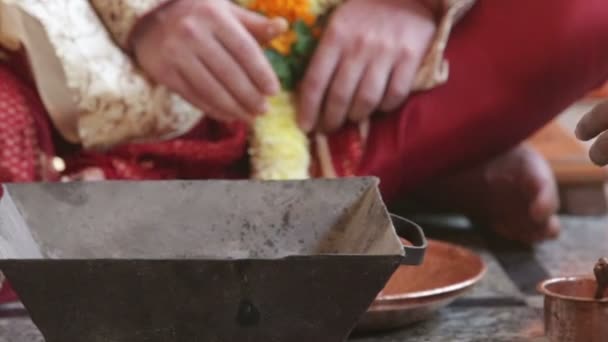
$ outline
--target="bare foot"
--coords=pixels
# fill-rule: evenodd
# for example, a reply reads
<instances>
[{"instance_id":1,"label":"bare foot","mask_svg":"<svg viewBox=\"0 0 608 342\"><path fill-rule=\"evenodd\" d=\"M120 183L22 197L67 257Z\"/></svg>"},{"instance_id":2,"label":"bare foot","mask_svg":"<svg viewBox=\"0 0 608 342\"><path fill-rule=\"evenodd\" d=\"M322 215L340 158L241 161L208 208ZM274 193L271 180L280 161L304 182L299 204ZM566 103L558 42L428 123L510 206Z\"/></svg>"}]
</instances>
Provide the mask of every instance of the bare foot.
<instances>
[{"instance_id":1,"label":"bare foot","mask_svg":"<svg viewBox=\"0 0 608 342\"><path fill-rule=\"evenodd\" d=\"M552 171L543 157L530 147L523 145L485 164L468 171L457 174L423 189L424 193L423 197L431 206L463 212L481 227L488 227L505 238L529 244L558 237L560 228L557 212L559 205L557 186Z\"/></svg>"}]
</instances>

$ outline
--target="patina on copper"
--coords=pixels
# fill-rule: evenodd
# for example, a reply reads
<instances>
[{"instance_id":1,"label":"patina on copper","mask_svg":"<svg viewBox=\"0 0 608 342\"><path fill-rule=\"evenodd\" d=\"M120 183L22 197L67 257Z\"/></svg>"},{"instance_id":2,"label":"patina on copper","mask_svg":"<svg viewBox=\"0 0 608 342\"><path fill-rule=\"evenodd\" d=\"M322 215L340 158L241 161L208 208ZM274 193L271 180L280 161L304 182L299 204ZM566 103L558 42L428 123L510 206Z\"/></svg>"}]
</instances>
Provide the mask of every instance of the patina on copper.
<instances>
[{"instance_id":1,"label":"patina on copper","mask_svg":"<svg viewBox=\"0 0 608 342\"><path fill-rule=\"evenodd\" d=\"M605 257L598 261L594 268L595 279L591 276L565 277L549 279L539 285L539 291L545 295L544 305L545 327L547 338L552 342L605 342L608 335L608 289L608 261Z\"/></svg>"},{"instance_id":2,"label":"patina on copper","mask_svg":"<svg viewBox=\"0 0 608 342\"><path fill-rule=\"evenodd\" d=\"M597 284L597 287L595 295L595 299L602 299L608 287L608 258L600 258L596 264L594 268L594 272Z\"/></svg>"},{"instance_id":3,"label":"patina on copper","mask_svg":"<svg viewBox=\"0 0 608 342\"><path fill-rule=\"evenodd\" d=\"M357 328L357 332L380 332L404 327L416 322L428 319L434 315L439 309L449 304L466 293L482 278L486 271L486 265L480 256L469 249L446 242L434 240L429 240L425 261L420 267L401 266L393 275L387 285L376 299L368 311L362 318Z\"/></svg>"}]
</instances>

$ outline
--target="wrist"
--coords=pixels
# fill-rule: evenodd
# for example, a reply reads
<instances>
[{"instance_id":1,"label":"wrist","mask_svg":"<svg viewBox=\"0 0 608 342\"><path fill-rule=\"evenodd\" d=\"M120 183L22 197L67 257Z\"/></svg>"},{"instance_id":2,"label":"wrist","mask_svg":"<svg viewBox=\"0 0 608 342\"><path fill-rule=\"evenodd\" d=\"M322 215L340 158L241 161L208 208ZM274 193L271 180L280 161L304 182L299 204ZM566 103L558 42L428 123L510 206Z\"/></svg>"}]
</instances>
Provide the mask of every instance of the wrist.
<instances>
[{"instance_id":1,"label":"wrist","mask_svg":"<svg viewBox=\"0 0 608 342\"><path fill-rule=\"evenodd\" d=\"M135 25L134 25L128 38L127 45L130 51L134 51L139 41L150 31L159 24L166 21L176 4L180 3L184 0L166 0L160 5L139 18Z\"/></svg>"}]
</instances>

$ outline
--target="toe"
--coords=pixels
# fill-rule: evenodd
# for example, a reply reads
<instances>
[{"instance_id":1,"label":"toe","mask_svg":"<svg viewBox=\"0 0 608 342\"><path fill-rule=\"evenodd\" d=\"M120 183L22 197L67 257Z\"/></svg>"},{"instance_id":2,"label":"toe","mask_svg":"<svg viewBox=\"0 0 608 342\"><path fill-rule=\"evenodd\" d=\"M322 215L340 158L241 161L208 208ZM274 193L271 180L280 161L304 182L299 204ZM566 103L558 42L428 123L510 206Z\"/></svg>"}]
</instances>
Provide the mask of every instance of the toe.
<instances>
[{"instance_id":1,"label":"toe","mask_svg":"<svg viewBox=\"0 0 608 342\"><path fill-rule=\"evenodd\" d=\"M534 222L540 224L545 223L552 216L556 214L559 208L559 198L556 187L550 183L546 183L540 186L540 188L536 194L531 196L533 198L530 203L529 214Z\"/></svg>"},{"instance_id":2,"label":"toe","mask_svg":"<svg viewBox=\"0 0 608 342\"><path fill-rule=\"evenodd\" d=\"M541 224L531 225L530 233L525 236L525 242L530 244L537 243L548 240L553 240L558 238L560 231L560 223L559 219L557 215L553 215Z\"/></svg>"},{"instance_id":3,"label":"toe","mask_svg":"<svg viewBox=\"0 0 608 342\"><path fill-rule=\"evenodd\" d=\"M561 224L557 215L553 215L550 219L546 230L546 235L545 235L547 239L555 239L559 237L560 232L561 228Z\"/></svg>"},{"instance_id":4,"label":"toe","mask_svg":"<svg viewBox=\"0 0 608 342\"><path fill-rule=\"evenodd\" d=\"M557 213L560 204L556 180L552 171L547 161L537 152L531 149L527 149L525 156L525 162L523 163L520 175L521 179L520 184L527 200L529 204L529 215L534 222L541 225L546 225L550 218Z\"/></svg>"}]
</instances>

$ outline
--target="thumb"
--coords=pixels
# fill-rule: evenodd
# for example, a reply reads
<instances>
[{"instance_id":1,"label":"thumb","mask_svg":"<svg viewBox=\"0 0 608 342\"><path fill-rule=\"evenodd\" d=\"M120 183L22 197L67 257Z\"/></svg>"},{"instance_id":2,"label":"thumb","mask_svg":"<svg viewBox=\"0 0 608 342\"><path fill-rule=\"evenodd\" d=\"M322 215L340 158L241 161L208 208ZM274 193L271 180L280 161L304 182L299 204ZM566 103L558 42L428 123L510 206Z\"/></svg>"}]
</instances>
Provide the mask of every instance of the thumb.
<instances>
[{"instance_id":1,"label":"thumb","mask_svg":"<svg viewBox=\"0 0 608 342\"><path fill-rule=\"evenodd\" d=\"M238 6L235 6L235 14L237 18L243 25L259 42L263 43L267 42L284 33L288 30L288 22L283 18L273 18L271 19L264 16Z\"/></svg>"}]
</instances>

